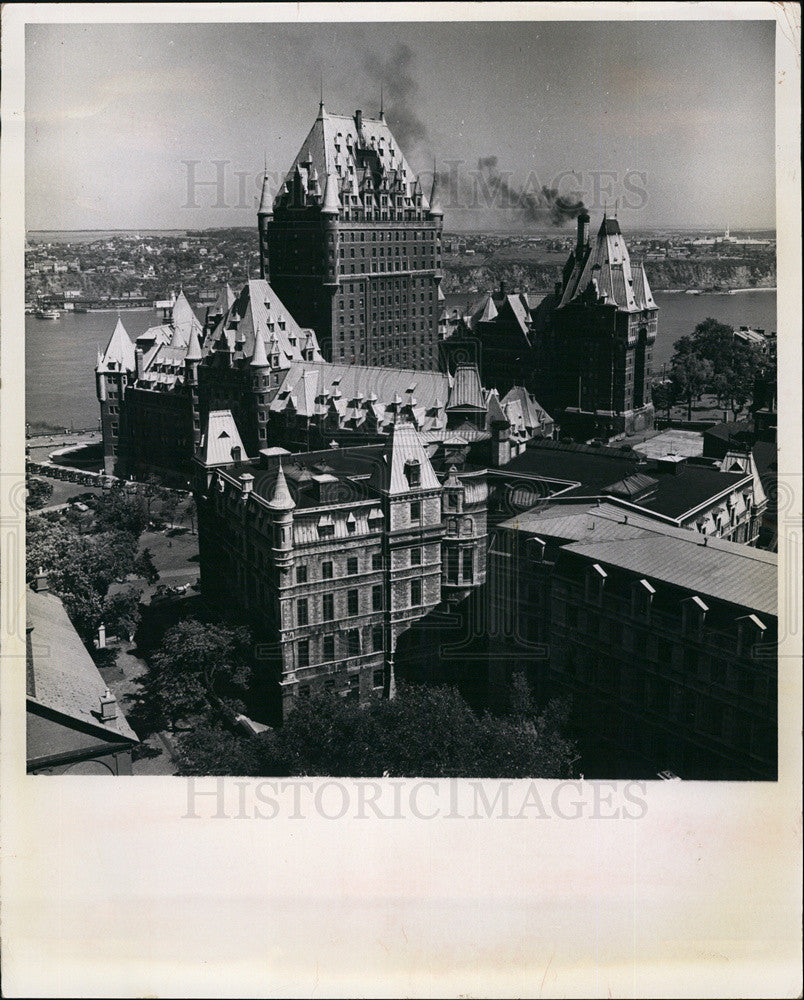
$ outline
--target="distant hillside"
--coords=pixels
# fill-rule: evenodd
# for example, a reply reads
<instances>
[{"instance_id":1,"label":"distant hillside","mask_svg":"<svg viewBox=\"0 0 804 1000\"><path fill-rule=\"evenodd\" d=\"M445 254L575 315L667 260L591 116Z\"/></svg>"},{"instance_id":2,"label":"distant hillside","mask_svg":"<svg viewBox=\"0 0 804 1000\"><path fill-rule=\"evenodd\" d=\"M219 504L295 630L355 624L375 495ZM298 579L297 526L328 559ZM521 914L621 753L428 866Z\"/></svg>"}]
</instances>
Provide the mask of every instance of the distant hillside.
<instances>
[{"instance_id":1,"label":"distant hillside","mask_svg":"<svg viewBox=\"0 0 804 1000\"><path fill-rule=\"evenodd\" d=\"M776 271L775 260L765 261L653 261L645 262L651 287L656 291L674 289L720 290L734 288L771 287L776 286ZM445 293L476 289L480 291L495 288L503 280L511 290L526 288L533 291L551 291L561 275L561 265L557 263L534 263L530 261L502 261L494 259L480 262L453 259L444 264L444 276L442 287Z\"/></svg>"}]
</instances>

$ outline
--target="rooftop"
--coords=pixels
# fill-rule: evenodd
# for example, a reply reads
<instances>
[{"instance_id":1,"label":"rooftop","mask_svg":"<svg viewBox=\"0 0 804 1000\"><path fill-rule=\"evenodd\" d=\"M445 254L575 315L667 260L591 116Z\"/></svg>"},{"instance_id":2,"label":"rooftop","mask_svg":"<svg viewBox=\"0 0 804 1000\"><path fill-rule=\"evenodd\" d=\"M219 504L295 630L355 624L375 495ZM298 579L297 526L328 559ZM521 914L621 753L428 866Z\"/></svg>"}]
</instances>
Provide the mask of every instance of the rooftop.
<instances>
[{"instance_id":1,"label":"rooftop","mask_svg":"<svg viewBox=\"0 0 804 1000\"><path fill-rule=\"evenodd\" d=\"M30 636L28 674L28 697L30 701L92 727L101 736L122 738L139 743L139 738L129 725L118 705L115 719L102 723L100 716L100 703L107 691L107 687L92 659L74 628L59 598L51 593L38 593L29 589L26 596L28 617L33 629Z\"/></svg>"},{"instance_id":2,"label":"rooftop","mask_svg":"<svg viewBox=\"0 0 804 1000\"><path fill-rule=\"evenodd\" d=\"M576 505L557 505L544 511L532 510L503 522L499 527L525 532L545 540L553 539L569 551L594 559L602 564L641 574L650 579L691 590L702 596L753 609L760 613L777 616L777 555L753 547L716 538L706 538L697 533L624 511L613 504L602 503L598 506Z\"/></svg>"},{"instance_id":3,"label":"rooftop","mask_svg":"<svg viewBox=\"0 0 804 1000\"><path fill-rule=\"evenodd\" d=\"M661 459L649 461L631 450L559 442L537 438L529 442L525 452L494 473L499 476L516 475L562 481L568 484L567 496L598 495L619 484L635 485L634 476L647 477L655 481L653 492L639 498L639 505L677 521L709 500L751 477L741 472L723 472L707 464L685 461L673 461L674 468L665 468ZM641 486L646 486L644 479L640 479Z\"/></svg>"}]
</instances>

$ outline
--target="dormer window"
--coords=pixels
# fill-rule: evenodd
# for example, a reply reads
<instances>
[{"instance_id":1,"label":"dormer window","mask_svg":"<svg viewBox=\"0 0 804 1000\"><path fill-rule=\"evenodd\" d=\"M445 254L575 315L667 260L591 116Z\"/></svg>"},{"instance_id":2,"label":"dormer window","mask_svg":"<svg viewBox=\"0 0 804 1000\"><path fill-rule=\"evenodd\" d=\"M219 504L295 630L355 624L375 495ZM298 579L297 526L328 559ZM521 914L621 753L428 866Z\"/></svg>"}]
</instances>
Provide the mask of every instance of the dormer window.
<instances>
[{"instance_id":1,"label":"dormer window","mask_svg":"<svg viewBox=\"0 0 804 1000\"><path fill-rule=\"evenodd\" d=\"M682 601L682 630L685 635L692 637L699 638L703 630L706 612L708 611L708 607L701 598L696 595Z\"/></svg>"},{"instance_id":2,"label":"dormer window","mask_svg":"<svg viewBox=\"0 0 804 1000\"><path fill-rule=\"evenodd\" d=\"M737 619L738 635L738 653L742 656L754 657L757 653L756 646L763 641L768 627L755 615L749 615Z\"/></svg>"},{"instance_id":3,"label":"dormer window","mask_svg":"<svg viewBox=\"0 0 804 1000\"><path fill-rule=\"evenodd\" d=\"M585 583L585 597L588 602L599 605L602 601L603 589L607 574L599 564L596 563L587 569Z\"/></svg>"},{"instance_id":4,"label":"dormer window","mask_svg":"<svg viewBox=\"0 0 804 1000\"><path fill-rule=\"evenodd\" d=\"M419 487L421 484L421 469L419 461L411 459L405 462L404 471L409 487Z\"/></svg>"},{"instance_id":5,"label":"dormer window","mask_svg":"<svg viewBox=\"0 0 804 1000\"><path fill-rule=\"evenodd\" d=\"M646 579L642 579L633 585L632 592L632 614L636 617L640 617L649 621L653 597L655 594L655 589Z\"/></svg>"}]
</instances>

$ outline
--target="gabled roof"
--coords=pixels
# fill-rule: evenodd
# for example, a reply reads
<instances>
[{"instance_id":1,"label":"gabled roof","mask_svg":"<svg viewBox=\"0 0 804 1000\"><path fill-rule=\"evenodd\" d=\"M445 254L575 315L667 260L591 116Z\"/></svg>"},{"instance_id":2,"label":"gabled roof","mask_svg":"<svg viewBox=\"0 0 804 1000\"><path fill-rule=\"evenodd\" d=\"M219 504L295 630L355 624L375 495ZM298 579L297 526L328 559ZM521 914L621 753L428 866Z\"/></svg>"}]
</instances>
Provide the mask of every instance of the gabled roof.
<instances>
[{"instance_id":1,"label":"gabled roof","mask_svg":"<svg viewBox=\"0 0 804 1000\"><path fill-rule=\"evenodd\" d=\"M297 362L290 364L280 385L270 404L271 411L278 412L285 410L291 397L295 400L293 404L298 413L309 417L322 412L337 391L349 407L358 398L363 409L374 412L381 426L393 422L398 409L409 404L410 399L416 398L417 406L429 414L436 408L439 412L436 416L443 417L443 405L449 393L449 377L444 373L369 366L336 364L320 361L315 363Z\"/></svg>"},{"instance_id":2,"label":"gabled roof","mask_svg":"<svg viewBox=\"0 0 804 1000\"><path fill-rule=\"evenodd\" d=\"M28 701L68 717L94 729L98 735L110 738L139 742L138 736L131 728L118 704L115 719L105 722L100 720L100 701L107 693L107 686L71 622L60 599L52 593L38 593L29 589L26 593L27 614L33 628L29 642ZM33 755L28 747L29 759Z\"/></svg>"},{"instance_id":3,"label":"gabled roof","mask_svg":"<svg viewBox=\"0 0 804 1000\"><path fill-rule=\"evenodd\" d=\"M207 466L227 465L235 461L245 461L246 453L231 411L227 410L210 411L206 427L201 439L198 458ZM238 453L235 449L239 449L239 458L235 457Z\"/></svg>"},{"instance_id":4,"label":"gabled roof","mask_svg":"<svg viewBox=\"0 0 804 1000\"><path fill-rule=\"evenodd\" d=\"M135 347L127 333L120 317L118 317L116 325L105 350L99 361L98 371L110 370L134 372L136 367Z\"/></svg>"},{"instance_id":5,"label":"gabled roof","mask_svg":"<svg viewBox=\"0 0 804 1000\"><path fill-rule=\"evenodd\" d=\"M433 469L424 447L420 436L411 423L401 421L392 427L381 458L372 477L372 483L378 489L392 496L433 489L440 489L440 483ZM417 463L419 470L419 485L412 488L405 473L407 463Z\"/></svg>"},{"instance_id":6,"label":"gabled roof","mask_svg":"<svg viewBox=\"0 0 804 1000\"><path fill-rule=\"evenodd\" d=\"M609 219L605 216L594 243L584 249L579 257L574 254L571 258L572 267L558 306L559 309L584 294L595 294L598 299L609 303L626 312L637 312L647 308L656 308L644 270L644 266L640 265L638 274L633 273L627 246L616 219Z\"/></svg>"},{"instance_id":7,"label":"gabled roof","mask_svg":"<svg viewBox=\"0 0 804 1000\"><path fill-rule=\"evenodd\" d=\"M416 193L416 178L383 115L378 119L362 117L360 130L356 117L329 114L322 104L319 113L290 168L274 200L275 209L287 199L295 184L301 185L306 195L323 203L325 195L334 208L334 195L361 196L366 189L373 190L379 177L384 177L392 184L399 184L404 197L412 202ZM338 180L338 190L329 194L330 177ZM429 204L422 193L422 207L429 210ZM377 172L368 164L372 159ZM364 154L371 150L368 160Z\"/></svg>"},{"instance_id":8,"label":"gabled roof","mask_svg":"<svg viewBox=\"0 0 804 1000\"><path fill-rule=\"evenodd\" d=\"M259 332L268 346L275 337L280 349L280 368L284 368L293 361L303 361L302 351L305 344L312 342L314 346L314 360L322 360L314 333L298 325L266 279L251 279L244 286L237 297L207 338L203 348L205 356L215 351L214 344L221 336L225 337L231 352L238 344L244 358L252 358L255 347L255 332Z\"/></svg>"}]
</instances>

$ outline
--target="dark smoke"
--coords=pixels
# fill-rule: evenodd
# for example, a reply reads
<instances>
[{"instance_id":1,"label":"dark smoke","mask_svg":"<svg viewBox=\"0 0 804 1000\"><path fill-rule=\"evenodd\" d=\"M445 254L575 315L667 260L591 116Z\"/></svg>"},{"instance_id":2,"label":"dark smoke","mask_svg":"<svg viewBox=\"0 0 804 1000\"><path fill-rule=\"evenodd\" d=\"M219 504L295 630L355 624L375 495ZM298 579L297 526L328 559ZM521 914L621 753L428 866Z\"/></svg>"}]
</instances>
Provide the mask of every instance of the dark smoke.
<instances>
[{"instance_id":1,"label":"dark smoke","mask_svg":"<svg viewBox=\"0 0 804 1000\"><path fill-rule=\"evenodd\" d=\"M537 191L518 190L511 186L497 168L498 159L495 155L478 159L478 170L482 183L479 187L488 191L497 207L513 211L522 222L530 224L542 224L547 223L559 227L576 218L585 208L583 201L575 197L560 195L557 189L542 185Z\"/></svg>"},{"instance_id":2,"label":"dark smoke","mask_svg":"<svg viewBox=\"0 0 804 1000\"><path fill-rule=\"evenodd\" d=\"M410 71L414 53L405 43L396 43L388 56L384 59L371 52L364 55L364 71L376 84L376 91L372 101L378 101L381 85L384 90L384 108L387 121L403 152L407 154L427 138L427 129L412 107L418 86Z\"/></svg>"}]
</instances>

